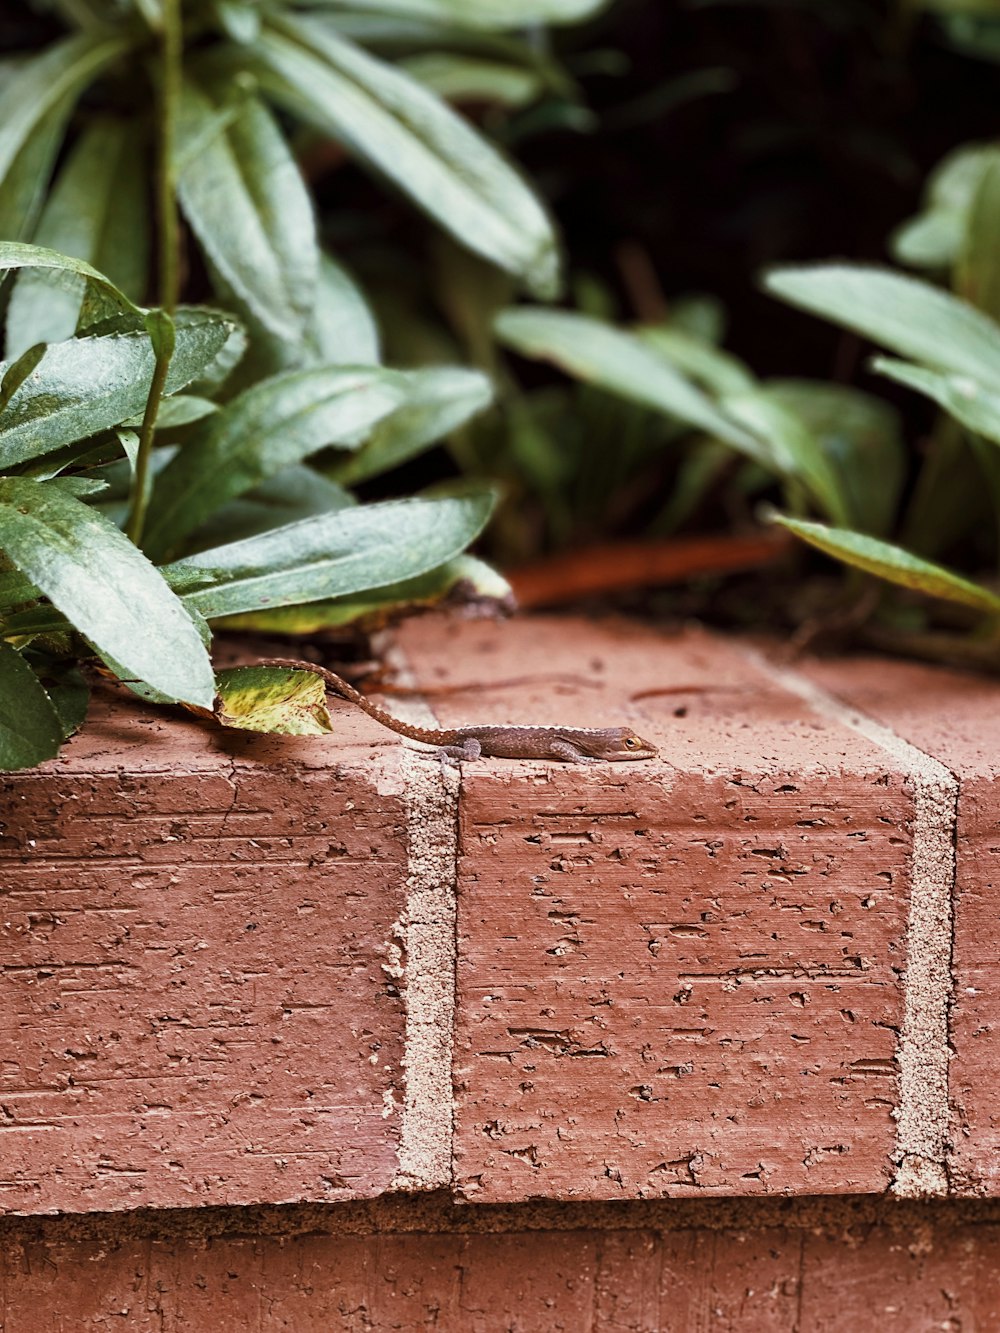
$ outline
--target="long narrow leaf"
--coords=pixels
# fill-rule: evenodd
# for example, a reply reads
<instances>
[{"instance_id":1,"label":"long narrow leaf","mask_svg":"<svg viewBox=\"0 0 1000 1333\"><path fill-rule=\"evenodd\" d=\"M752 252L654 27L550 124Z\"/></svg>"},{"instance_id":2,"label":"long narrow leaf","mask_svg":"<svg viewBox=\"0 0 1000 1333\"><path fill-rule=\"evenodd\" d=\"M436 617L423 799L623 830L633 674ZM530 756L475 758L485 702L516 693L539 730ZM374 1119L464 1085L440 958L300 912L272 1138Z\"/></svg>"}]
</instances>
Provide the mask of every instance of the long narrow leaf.
<instances>
[{"instance_id":1,"label":"long narrow leaf","mask_svg":"<svg viewBox=\"0 0 1000 1333\"><path fill-rule=\"evenodd\" d=\"M783 477L796 479L802 482L824 515L839 524L846 524L850 519L840 480L809 427L794 411L763 388L726 396L722 404L730 415L758 438L768 442L777 469Z\"/></svg>"},{"instance_id":2,"label":"long narrow leaf","mask_svg":"<svg viewBox=\"0 0 1000 1333\"><path fill-rule=\"evenodd\" d=\"M835 472L848 507L849 526L881 537L893 526L907 470L907 451L903 441L898 413L882 399L849 386L817 380L785 380L767 381L766 389L771 399L793 411L810 429Z\"/></svg>"},{"instance_id":3,"label":"long narrow leaf","mask_svg":"<svg viewBox=\"0 0 1000 1333\"><path fill-rule=\"evenodd\" d=\"M0 467L10 467L116 425L142 411L148 394L154 363L153 348L145 331L74 339L49 346L31 375L17 388L0 415ZM165 387L170 394L184 387L218 354L233 326L211 312L186 312L178 317L175 349ZM7 368L0 362L0 377Z\"/></svg>"},{"instance_id":4,"label":"long narrow leaf","mask_svg":"<svg viewBox=\"0 0 1000 1333\"><path fill-rule=\"evenodd\" d=\"M215 512L201 534L195 534L193 549L196 553L200 546L216 546L236 542L271 531L279 527L355 505L357 501L351 493L305 464L286 468Z\"/></svg>"},{"instance_id":5,"label":"long narrow leaf","mask_svg":"<svg viewBox=\"0 0 1000 1333\"><path fill-rule=\"evenodd\" d=\"M883 357L873 358L873 368L890 378L930 397L970 430L996 443L1000 443L1000 394L988 390L976 380L964 375L942 374L903 362Z\"/></svg>"},{"instance_id":6,"label":"long narrow leaf","mask_svg":"<svg viewBox=\"0 0 1000 1333\"><path fill-rule=\"evenodd\" d=\"M981 586L971 582L943 567L922 559L901 548L860 533L792 519L777 514L773 519L811 545L845 563L898 585L961 604L995 615L1000 614L1000 597Z\"/></svg>"},{"instance_id":7,"label":"long narrow leaf","mask_svg":"<svg viewBox=\"0 0 1000 1333\"><path fill-rule=\"evenodd\" d=\"M975 307L929 284L883 269L854 265L832 264L774 270L765 278L766 289L791 303L853 330L898 353L938 370L970 375L986 383L1000 382L1000 327Z\"/></svg>"},{"instance_id":8,"label":"long narrow leaf","mask_svg":"<svg viewBox=\"0 0 1000 1333\"><path fill-rule=\"evenodd\" d=\"M489 380L479 372L456 367L431 367L403 373L407 390L406 398L394 411L374 427L366 443L354 453L333 465L327 474L344 485L354 485L398 466L461 425L488 405L492 397L492 387Z\"/></svg>"},{"instance_id":9,"label":"long narrow leaf","mask_svg":"<svg viewBox=\"0 0 1000 1333\"><path fill-rule=\"evenodd\" d=\"M273 336L298 342L310 315L315 301L319 258L310 199L298 168L269 109L255 97L245 97L230 121L213 130L220 104L210 91L188 78L183 86L177 136L178 190L184 214L224 284L250 316Z\"/></svg>"},{"instance_id":10,"label":"long narrow leaf","mask_svg":"<svg viewBox=\"0 0 1000 1333\"><path fill-rule=\"evenodd\" d=\"M161 571L187 604L210 618L352 594L409 579L446 562L463 551L484 527L495 499L492 494L481 493L460 498L402 500L357 507L294 524L245 541L207 551L164 567Z\"/></svg>"},{"instance_id":11,"label":"long narrow leaf","mask_svg":"<svg viewBox=\"0 0 1000 1333\"><path fill-rule=\"evenodd\" d=\"M158 572L113 524L57 485L22 477L0 478L0 547L14 564L107 660L170 698L210 707L215 685L209 659L192 619Z\"/></svg>"},{"instance_id":12,"label":"long narrow leaf","mask_svg":"<svg viewBox=\"0 0 1000 1333\"><path fill-rule=\"evenodd\" d=\"M85 261L48 248L18 242L0 241L0 274L7 270L34 269L49 273L54 284L68 285L72 291L76 289L76 279L82 277L99 292L103 301L113 310L141 315L142 309L129 299L107 276Z\"/></svg>"},{"instance_id":13,"label":"long narrow leaf","mask_svg":"<svg viewBox=\"0 0 1000 1333\"><path fill-rule=\"evenodd\" d=\"M715 407L708 397L678 373L639 338L589 316L569 312L530 308L515 308L501 312L494 327L500 340L524 355L551 361L575 376L601 388L701 428L771 468L775 464L770 450Z\"/></svg>"},{"instance_id":14,"label":"long narrow leaf","mask_svg":"<svg viewBox=\"0 0 1000 1333\"><path fill-rule=\"evenodd\" d=\"M430 607L456 595L463 604L471 602L496 608L510 603L513 596L511 587L501 575L474 556L460 555L442 566L402 582L348 596L225 617L215 623L218 628L257 632L302 635L362 622L366 625L380 626L418 607Z\"/></svg>"},{"instance_id":15,"label":"long narrow leaf","mask_svg":"<svg viewBox=\"0 0 1000 1333\"><path fill-rule=\"evenodd\" d=\"M398 374L378 368L352 370L334 368L287 373L265 381L244 393L207 421L157 478L150 507L152 515L144 548L157 559L175 549L182 538L199 527L217 508L281 470L298 463L327 445L361 439L374 423L387 415L403 401L402 379Z\"/></svg>"},{"instance_id":16,"label":"long narrow leaf","mask_svg":"<svg viewBox=\"0 0 1000 1333\"><path fill-rule=\"evenodd\" d=\"M356 11L457 23L462 26L500 31L544 23L572 23L580 21L607 7L609 0L351 0L350 8Z\"/></svg>"},{"instance_id":17,"label":"long narrow leaf","mask_svg":"<svg viewBox=\"0 0 1000 1333\"><path fill-rule=\"evenodd\" d=\"M360 50L321 23L289 16L270 19L254 48L260 59L259 75L265 91L302 119L331 134L393 181L461 242L521 278L541 297L553 296L559 287L556 239L543 208L519 176L485 140L440 99L400 71Z\"/></svg>"},{"instance_id":18,"label":"long narrow leaf","mask_svg":"<svg viewBox=\"0 0 1000 1333\"><path fill-rule=\"evenodd\" d=\"M145 177L136 129L125 122L105 119L94 122L82 133L56 182L37 227L36 240L39 245L88 261L134 301L144 297L148 242ZM61 341L72 336L77 326L86 282L82 276L69 279L65 286L54 286L49 277L27 269L17 276L7 315L7 355L14 356L36 343Z\"/></svg>"},{"instance_id":19,"label":"long narrow leaf","mask_svg":"<svg viewBox=\"0 0 1000 1333\"><path fill-rule=\"evenodd\" d=\"M0 770L9 771L31 767L56 755L63 739L63 729L56 709L33 671L18 651L0 640Z\"/></svg>"},{"instance_id":20,"label":"long narrow leaf","mask_svg":"<svg viewBox=\"0 0 1000 1333\"><path fill-rule=\"evenodd\" d=\"M109 35L106 30L81 33L51 45L41 54L25 62L0 92L0 180L4 179L23 148L42 122L54 111L66 114L85 87L128 49L129 41L125 37Z\"/></svg>"},{"instance_id":21,"label":"long narrow leaf","mask_svg":"<svg viewBox=\"0 0 1000 1333\"><path fill-rule=\"evenodd\" d=\"M10 240L27 241L31 239L38 215L43 205L53 168L62 142L74 99L67 96L38 120L24 139L0 180L0 236Z\"/></svg>"},{"instance_id":22,"label":"long narrow leaf","mask_svg":"<svg viewBox=\"0 0 1000 1333\"><path fill-rule=\"evenodd\" d=\"M321 255L318 286L311 324L307 336L307 344L317 364L377 365L381 359L379 331L373 314L356 282L346 270L327 255Z\"/></svg>"}]
</instances>

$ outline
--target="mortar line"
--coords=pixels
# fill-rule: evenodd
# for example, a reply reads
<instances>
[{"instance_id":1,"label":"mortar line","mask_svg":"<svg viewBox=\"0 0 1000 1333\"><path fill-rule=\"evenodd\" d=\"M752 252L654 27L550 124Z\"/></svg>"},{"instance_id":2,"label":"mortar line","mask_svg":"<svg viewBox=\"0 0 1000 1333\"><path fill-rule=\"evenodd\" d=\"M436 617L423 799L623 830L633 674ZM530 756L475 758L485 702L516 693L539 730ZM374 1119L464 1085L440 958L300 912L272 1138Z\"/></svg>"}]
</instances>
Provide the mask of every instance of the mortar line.
<instances>
[{"instance_id":1,"label":"mortar line","mask_svg":"<svg viewBox=\"0 0 1000 1333\"><path fill-rule=\"evenodd\" d=\"M401 761L407 824L406 906L397 927L402 938L405 1009L403 1066L405 1079L396 1175L390 1188L409 1191L448 1188L452 1185L454 1122L453 1059L457 957L457 893L460 772L456 766L442 763L434 754L404 746ZM439 725L426 703L413 699L393 705L397 714L419 725L435 727ZM382 654L405 685L416 684L402 651L394 645Z\"/></svg>"},{"instance_id":2,"label":"mortar line","mask_svg":"<svg viewBox=\"0 0 1000 1333\"><path fill-rule=\"evenodd\" d=\"M949 1016L953 998L952 956L958 780L944 763L905 740L889 727L849 705L795 671L775 665L762 654L750 652L751 659L777 683L799 697L819 715L854 731L890 755L912 784L914 792L909 909L907 924L903 1022L896 1049L899 1071L895 1152L896 1174L890 1189L898 1197L913 1198L948 1195L947 1153L949 1138Z\"/></svg>"}]
</instances>

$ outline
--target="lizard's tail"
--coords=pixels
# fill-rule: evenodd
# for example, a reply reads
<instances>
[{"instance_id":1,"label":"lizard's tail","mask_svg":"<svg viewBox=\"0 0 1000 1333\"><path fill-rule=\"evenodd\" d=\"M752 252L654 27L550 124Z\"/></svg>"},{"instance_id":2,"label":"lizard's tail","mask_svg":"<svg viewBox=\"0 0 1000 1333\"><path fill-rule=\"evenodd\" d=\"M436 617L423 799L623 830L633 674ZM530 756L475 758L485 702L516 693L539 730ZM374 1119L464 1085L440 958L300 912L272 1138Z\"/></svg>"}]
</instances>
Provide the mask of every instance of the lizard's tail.
<instances>
[{"instance_id":1,"label":"lizard's tail","mask_svg":"<svg viewBox=\"0 0 1000 1333\"><path fill-rule=\"evenodd\" d=\"M263 667L275 667L310 672L320 677L331 691L353 703L382 725L410 739L429 744L436 745L449 743L450 739L445 733L426 729L406 722L393 716L373 702L334 672L320 665L301 660L271 658L257 660L253 665Z\"/></svg>"}]
</instances>

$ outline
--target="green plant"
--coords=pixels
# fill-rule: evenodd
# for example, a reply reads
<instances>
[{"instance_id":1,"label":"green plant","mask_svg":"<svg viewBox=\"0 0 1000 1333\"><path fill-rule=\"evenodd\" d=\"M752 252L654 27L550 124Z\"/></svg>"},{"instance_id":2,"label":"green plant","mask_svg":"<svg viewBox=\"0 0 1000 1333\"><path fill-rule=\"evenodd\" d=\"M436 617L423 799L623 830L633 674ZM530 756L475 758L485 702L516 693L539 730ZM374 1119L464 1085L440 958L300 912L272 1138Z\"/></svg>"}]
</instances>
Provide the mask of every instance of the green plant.
<instances>
[{"instance_id":1,"label":"green plant","mask_svg":"<svg viewBox=\"0 0 1000 1333\"><path fill-rule=\"evenodd\" d=\"M598 316L521 306L501 311L496 318L497 339L523 356L551 361L587 388L644 410L638 451L623 432L605 438L605 447L635 464L657 450L681 456L668 503L647 521L651 533L685 520L721 477L732 494L778 494L785 512L769 516L802 540L866 574L937 599L925 612L912 599L864 601L864 638L899 650L995 666L1000 635L1000 593L939 561L950 551L979 564L1000 558L1000 265L995 240L1000 219L1000 148L976 143L950 153L928 181L925 208L892 236L895 257L954 287L954 292L884 267L837 264L776 268L764 280L767 291L894 352L872 359L870 369L925 397L944 410L929 434L914 484L907 485L908 463L897 415L889 404L854 387L815 380L757 379L746 365L715 345L704 321L690 322L690 306L658 324L621 328ZM650 412L670 428L651 428Z\"/></svg>"},{"instance_id":2,"label":"green plant","mask_svg":"<svg viewBox=\"0 0 1000 1333\"><path fill-rule=\"evenodd\" d=\"M309 696L293 719L234 699L229 677L214 677L207 651L213 624L305 632L440 599L458 584L488 598L504 596L504 581L463 552L485 524L494 499L488 487L360 506L349 488L395 467L484 408L493 393L484 375L452 366L396 372L381 365L376 322L352 277L319 248L312 203L271 100L285 113L336 138L442 224L539 294L553 294L558 280L556 239L544 211L518 175L482 137L404 69L370 54L351 39L480 48L547 79L548 64L506 29L548 18L569 19L593 10L596 0L530 0L478 8L473 18L445 0L364 0L356 5L218 2L184 7L178 0L69 0L54 7L76 31L0 73L0 273L14 276L6 291L6 359L0 371L0 768L23 768L53 755L81 721L89 688L77 664L93 657L145 698L210 710L229 725L313 731L328 725L309 681L289 684L290 697ZM178 206L202 254L221 309L179 305L186 247ZM262 697L286 687L271 671L256 685ZM51 189L49 179L66 136L70 141ZM155 149L149 178L141 146ZM159 304L142 305L151 286Z\"/></svg>"},{"instance_id":3,"label":"green plant","mask_svg":"<svg viewBox=\"0 0 1000 1333\"><path fill-rule=\"evenodd\" d=\"M934 427L908 507L894 522L903 543L875 542L857 531L776 517L802 539L851 566L977 613L965 640L929 633L927 617L907 613L902 620L889 607L888 620L897 620L896 634L881 641L929 655L945 655L983 664L995 664L1000 628L1000 595L930 558L971 539L974 553L997 555L1000 508L1000 275L995 239L1000 216L1000 149L977 144L951 153L929 180L925 210L895 233L892 246L898 259L950 280L957 294L888 269L850 265L824 265L774 270L765 283L776 296L849 329L897 355L873 357L870 369L928 398L943 410Z\"/></svg>"},{"instance_id":4,"label":"green plant","mask_svg":"<svg viewBox=\"0 0 1000 1333\"><path fill-rule=\"evenodd\" d=\"M633 443L621 435L604 443L620 459L631 446L633 466L655 453L671 452L681 459L669 497L648 520L647 532L672 531L689 516L708 488L728 472L731 484L746 494L777 484L794 513L818 512L838 523L850 523L875 534L886 530L903 476L903 455L894 413L871 397L854 389L805 380L758 380L746 364L713 344L705 323L690 306L679 308L677 316L656 324L623 329L593 315L523 306L501 311L494 324L499 341L523 356L550 361L577 379L587 389L642 410Z\"/></svg>"}]
</instances>

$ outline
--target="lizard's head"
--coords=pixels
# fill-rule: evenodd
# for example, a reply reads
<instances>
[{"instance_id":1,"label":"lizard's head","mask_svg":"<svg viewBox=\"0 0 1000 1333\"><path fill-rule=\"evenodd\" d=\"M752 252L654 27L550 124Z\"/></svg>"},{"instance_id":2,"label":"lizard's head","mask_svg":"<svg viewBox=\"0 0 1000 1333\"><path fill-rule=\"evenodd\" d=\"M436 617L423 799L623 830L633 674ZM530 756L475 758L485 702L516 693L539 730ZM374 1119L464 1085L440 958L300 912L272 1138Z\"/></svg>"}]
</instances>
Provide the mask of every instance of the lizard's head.
<instances>
[{"instance_id":1,"label":"lizard's head","mask_svg":"<svg viewBox=\"0 0 1000 1333\"><path fill-rule=\"evenodd\" d=\"M600 758L610 761L633 760L642 760L654 758L658 753L657 747L650 742L641 738L628 727L610 728L603 733L604 739L601 746Z\"/></svg>"}]
</instances>

